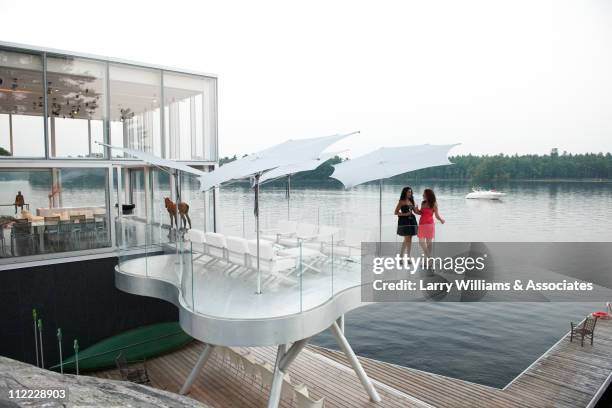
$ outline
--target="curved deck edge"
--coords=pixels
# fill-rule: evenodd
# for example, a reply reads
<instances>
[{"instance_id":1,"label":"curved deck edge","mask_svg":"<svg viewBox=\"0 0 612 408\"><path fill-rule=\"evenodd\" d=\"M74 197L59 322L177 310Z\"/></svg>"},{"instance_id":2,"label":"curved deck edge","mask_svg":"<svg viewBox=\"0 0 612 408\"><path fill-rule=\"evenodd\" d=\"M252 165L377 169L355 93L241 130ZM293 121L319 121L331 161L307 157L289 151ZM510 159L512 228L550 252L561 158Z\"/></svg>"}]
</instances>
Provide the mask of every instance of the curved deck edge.
<instances>
[{"instance_id":1,"label":"curved deck edge","mask_svg":"<svg viewBox=\"0 0 612 408\"><path fill-rule=\"evenodd\" d=\"M115 270L115 285L118 289L131 294L152 297L167 301L175 305L179 311L179 320L182 329L191 336L205 343L216 345L252 347L292 343L299 340L311 337L327 329L342 315L354 309L369 304L361 301L361 285L356 286L343 290L315 308L299 313L278 317L255 319L234 319L203 315L192 312L181 300L180 289L172 283L164 280L123 273L116 265Z\"/></svg>"}]
</instances>

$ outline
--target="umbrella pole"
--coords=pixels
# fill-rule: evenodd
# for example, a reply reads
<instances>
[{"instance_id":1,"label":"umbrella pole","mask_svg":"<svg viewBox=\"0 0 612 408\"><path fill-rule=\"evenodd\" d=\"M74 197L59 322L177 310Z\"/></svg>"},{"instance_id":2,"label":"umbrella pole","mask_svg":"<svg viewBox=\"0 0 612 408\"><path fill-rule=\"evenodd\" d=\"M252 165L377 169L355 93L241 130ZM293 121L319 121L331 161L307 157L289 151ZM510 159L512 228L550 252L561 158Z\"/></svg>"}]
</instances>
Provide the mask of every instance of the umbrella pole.
<instances>
[{"instance_id":1,"label":"umbrella pole","mask_svg":"<svg viewBox=\"0 0 612 408\"><path fill-rule=\"evenodd\" d=\"M381 244L382 240L382 195L383 179L380 179L379 184L379 241Z\"/></svg>"},{"instance_id":2,"label":"umbrella pole","mask_svg":"<svg viewBox=\"0 0 612 408\"><path fill-rule=\"evenodd\" d=\"M260 236L259 213L259 182L261 173L257 173L255 176L255 186L254 184L255 192L255 206L256 228L256 244L257 252L256 250L257 260L257 290L256 294L262 294L261 285L260 257Z\"/></svg>"},{"instance_id":3,"label":"umbrella pole","mask_svg":"<svg viewBox=\"0 0 612 408\"><path fill-rule=\"evenodd\" d=\"M287 220L290 220L290 203L291 183L291 175L290 173L287 177L287 190L286 194L287 198Z\"/></svg>"},{"instance_id":4,"label":"umbrella pole","mask_svg":"<svg viewBox=\"0 0 612 408\"><path fill-rule=\"evenodd\" d=\"M174 170L173 174L175 181L175 192L176 196L175 215L175 231L176 257L177 255L179 265L179 269L181 272L181 278L182 280L183 264L182 250L183 248L182 241L179 241L179 237L180 229L179 225L180 219L179 204L181 199L180 192L181 187L180 186L180 174L178 170Z\"/></svg>"}]
</instances>

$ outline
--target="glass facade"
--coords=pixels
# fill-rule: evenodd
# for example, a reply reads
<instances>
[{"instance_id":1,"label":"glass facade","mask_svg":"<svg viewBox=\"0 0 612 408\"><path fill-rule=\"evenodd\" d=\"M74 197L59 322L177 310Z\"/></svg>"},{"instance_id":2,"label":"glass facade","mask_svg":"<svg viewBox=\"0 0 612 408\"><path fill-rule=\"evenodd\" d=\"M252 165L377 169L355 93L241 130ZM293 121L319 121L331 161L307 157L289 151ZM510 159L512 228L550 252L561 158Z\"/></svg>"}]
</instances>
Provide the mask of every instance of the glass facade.
<instances>
[{"instance_id":1,"label":"glass facade","mask_svg":"<svg viewBox=\"0 0 612 408\"><path fill-rule=\"evenodd\" d=\"M45 157L44 106L43 58L39 55L0 49L0 157L31 157L36 158Z\"/></svg>"},{"instance_id":2,"label":"glass facade","mask_svg":"<svg viewBox=\"0 0 612 408\"><path fill-rule=\"evenodd\" d=\"M165 157L177 160L213 160L216 147L213 142L216 126L215 100L216 100L214 79L182 74L164 73L164 111L166 132Z\"/></svg>"},{"instance_id":3,"label":"glass facade","mask_svg":"<svg viewBox=\"0 0 612 408\"><path fill-rule=\"evenodd\" d=\"M2 228L0 232L0 257L6 258L110 247L111 243L109 216L107 201L108 168L50 168L38 169L0 170L0 203Z\"/></svg>"},{"instance_id":4,"label":"glass facade","mask_svg":"<svg viewBox=\"0 0 612 408\"><path fill-rule=\"evenodd\" d=\"M129 217L135 223L155 223L160 232L168 229L169 216L164 201L165 196L176 200L174 181L167 173L113 149L106 148L101 143L144 151L166 158L187 161L201 169L210 170L217 159L217 78L87 56L80 56L0 44L0 227L0 258L7 258L6 263L15 262L24 257L113 247L117 236L113 232L115 217ZM180 188L193 211L195 229L214 224L214 201L211 194L199 193L196 182L186 177Z\"/></svg>"},{"instance_id":5,"label":"glass facade","mask_svg":"<svg viewBox=\"0 0 612 408\"><path fill-rule=\"evenodd\" d=\"M47 105L50 157L88 158L103 158L104 150L97 142L104 142L104 122L106 118L106 67L104 63L72 57L51 57L47 57Z\"/></svg>"},{"instance_id":6,"label":"glass facade","mask_svg":"<svg viewBox=\"0 0 612 408\"><path fill-rule=\"evenodd\" d=\"M161 121L160 117L161 97L161 72L157 70L138 68L114 64L109 66L110 92L110 124L111 144L115 146L121 146L161 155ZM113 156L124 156L120 152L114 151Z\"/></svg>"},{"instance_id":7,"label":"glass facade","mask_svg":"<svg viewBox=\"0 0 612 408\"><path fill-rule=\"evenodd\" d=\"M100 142L137 149L175 160L216 162L217 156L217 78L129 64L53 53L16 50L0 46L0 158L93 159L110 159ZM119 151L112 150L112 158L130 158Z\"/></svg>"}]
</instances>

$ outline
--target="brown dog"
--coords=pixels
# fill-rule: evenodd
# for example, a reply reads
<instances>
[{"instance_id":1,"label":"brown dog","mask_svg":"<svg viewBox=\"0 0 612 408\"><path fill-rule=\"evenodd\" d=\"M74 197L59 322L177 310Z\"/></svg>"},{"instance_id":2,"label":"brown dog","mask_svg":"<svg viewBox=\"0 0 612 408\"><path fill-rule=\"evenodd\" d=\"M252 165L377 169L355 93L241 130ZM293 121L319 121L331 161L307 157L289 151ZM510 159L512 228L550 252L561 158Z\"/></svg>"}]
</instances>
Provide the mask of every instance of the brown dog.
<instances>
[{"instance_id":1,"label":"brown dog","mask_svg":"<svg viewBox=\"0 0 612 408\"><path fill-rule=\"evenodd\" d=\"M178 209L181 219L183 227L185 227L188 221L189 227L190 230L192 226L190 218L188 214L189 208L189 204L182 202L178 202ZM165 197L165 206L170 216L171 224L171 229L174 224L178 227L178 223L176 219L177 206L169 197Z\"/></svg>"}]
</instances>

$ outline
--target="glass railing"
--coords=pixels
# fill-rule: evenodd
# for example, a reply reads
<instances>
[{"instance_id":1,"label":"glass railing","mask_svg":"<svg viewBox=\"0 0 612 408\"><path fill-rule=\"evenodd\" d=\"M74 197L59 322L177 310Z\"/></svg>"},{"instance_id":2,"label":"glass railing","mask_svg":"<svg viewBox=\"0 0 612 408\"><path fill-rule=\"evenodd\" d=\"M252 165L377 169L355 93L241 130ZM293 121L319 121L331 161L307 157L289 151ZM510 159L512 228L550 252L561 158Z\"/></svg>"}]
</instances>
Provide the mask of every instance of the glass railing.
<instances>
[{"instance_id":1,"label":"glass railing","mask_svg":"<svg viewBox=\"0 0 612 408\"><path fill-rule=\"evenodd\" d=\"M274 229L285 221L314 223L317 227L326 226L333 226L345 230L368 230L367 241L397 242L404 239L397 234L397 225L398 217L392 213L387 213L379 217L378 213L374 214L369 213L340 210L332 206L321 206L304 209L293 208L290 213L280 205L272 208L260 208L260 230L267 230ZM256 223L252 208L245 208L224 214L222 219L218 220L218 230L224 234L251 239L256 237ZM438 241L443 240L445 235L445 227L436 220L434 239ZM418 224L419 216L415 216ZM414 240L418 240L415 235Z\"/></svg>"},{"instance_id":2,"label":"glass railing","mask_svg":"<svg viewBox=\"0 0 612 408\"><path fill-rule=\"evenodd\" d=\"M202 234L192 230L184 236L192 246L183 252L184 261L182 287L184 304L192 306L195 313L239 319L275 317L299 313L322 305L339 292L360 285L360 243L354 233L344 239L338 229L327 226L317 227L311 224L297 224L297 231L289 232L283 224L279 230L264 230L261 235L258 258L257 241L236 236L211 233Z\"/></svg>"},{"instance_id":3,"label":"glass railing","mask_svg":"<svg viewBox=\"0 0 612 408\"><path fill-rule=\"evenodd\" d=\"M378 242L379 228L361 228L359 224L346 223L352 215L328 210L303 215L300 221L275 220L267 219L260 231L259 251L254 231L248 234L237 233L233 234L208 232L195 228L177 230L164 223L148 223L136 217L123 217L117 220L116 232L119 249L119 267L122 272L172 282L180 291L182 306L194 313L225 318L250 319L271 318L299 313L318 307L345 290L358 287L361 283L362 242ZM399 254L403 238L397 235L397 220L393 225L384 225L383 242L394 243ZM412 239L411 254L417 256L422 252L417 238ZM387 244L386 251L394 251Z\"/></svg>"},{"instance_id":4,"label":"glass railing","mask_svg":"<svg viewBox=\"0 0 612 408\"><path fill-rule=\"evenodd\" d=\"M180 281L180 271L175 266L176 257L183 249L182 239L176 240L176 232L165 225L158 223L148 223L143 219L133 216L124 216L116 219L115 224L116 239L118 250L119 266L122 271L129 274L142 275L169 281L177 285Z\"/></svg>"}]
</instances>

